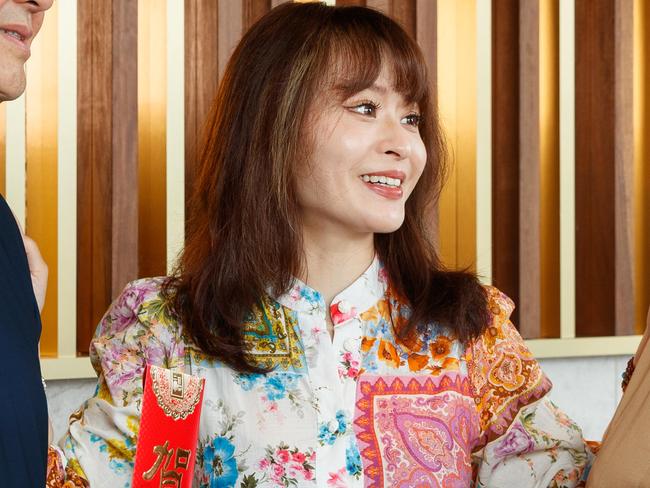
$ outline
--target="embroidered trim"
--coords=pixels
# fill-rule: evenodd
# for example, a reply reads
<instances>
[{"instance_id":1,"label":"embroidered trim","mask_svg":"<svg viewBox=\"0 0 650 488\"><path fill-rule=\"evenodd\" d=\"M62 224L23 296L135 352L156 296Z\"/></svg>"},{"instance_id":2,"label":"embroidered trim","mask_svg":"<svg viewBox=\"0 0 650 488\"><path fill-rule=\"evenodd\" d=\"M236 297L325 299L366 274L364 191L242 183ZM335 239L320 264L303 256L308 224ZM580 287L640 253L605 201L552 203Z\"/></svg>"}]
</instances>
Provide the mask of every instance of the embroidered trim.
<instances>
[{"instance_id":1,"label":"embroidered trim","mask_svg":"<svg viewBox=\"0 0 650 488\"><path fill-rule=\"evenodd\" d=\"M192 414L201 397L203 379L193 376L171 371L171 370L151 365L149 365L153 391L158 404L167 416L176 420L183 419Z\"/></svg>"}]
</instances>

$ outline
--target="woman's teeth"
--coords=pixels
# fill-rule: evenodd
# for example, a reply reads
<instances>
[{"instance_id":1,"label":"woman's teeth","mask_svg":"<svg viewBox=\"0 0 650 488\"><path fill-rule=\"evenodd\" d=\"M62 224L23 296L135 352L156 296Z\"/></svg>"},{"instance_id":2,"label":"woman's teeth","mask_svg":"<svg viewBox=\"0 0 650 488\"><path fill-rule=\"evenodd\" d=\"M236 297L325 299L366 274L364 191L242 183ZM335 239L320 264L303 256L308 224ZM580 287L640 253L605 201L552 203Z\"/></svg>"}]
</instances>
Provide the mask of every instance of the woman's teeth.
<instances>
[{"instance_id":1,"label":"woman's teeth","mask_svg":"<svg viewBox=\"0 0 650 488\"><path fill-rule=\"evenodd\" d=\"M384 176L366 175L362 175L362 180L367 183L377 184L381 184L392 187L400 187L402 183L400 179Z\"/></svg>"}]
</instances>

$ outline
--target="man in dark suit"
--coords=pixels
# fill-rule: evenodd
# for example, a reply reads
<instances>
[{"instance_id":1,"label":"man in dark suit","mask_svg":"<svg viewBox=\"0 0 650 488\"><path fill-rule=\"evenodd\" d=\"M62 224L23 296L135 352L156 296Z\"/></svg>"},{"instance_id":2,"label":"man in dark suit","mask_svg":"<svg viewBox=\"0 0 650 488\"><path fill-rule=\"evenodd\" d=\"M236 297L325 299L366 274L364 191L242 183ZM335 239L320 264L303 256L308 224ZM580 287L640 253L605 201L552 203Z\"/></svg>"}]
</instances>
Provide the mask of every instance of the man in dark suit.
<instances>
[{"instance_id":1,"label":"man in dark suit","mask_svg":"<svg viewBox=\"0 0 650 488\"><path fill-rule=\"evenodd\" d=\"M22 234L5 200L0 195L0 355L3 365L0 369L0 383L2 390L0 397L0 486L14 488L45 487L48 437L47 405L41 377L38 348L41 329L40 312L44 302L47 279L47 269L34 242ZM53 0L0 0L0 102L17 98L25 89L24 65L30 54L30 44L42 25L45 10L51 7Z\"/></svg>"}]
</instances>

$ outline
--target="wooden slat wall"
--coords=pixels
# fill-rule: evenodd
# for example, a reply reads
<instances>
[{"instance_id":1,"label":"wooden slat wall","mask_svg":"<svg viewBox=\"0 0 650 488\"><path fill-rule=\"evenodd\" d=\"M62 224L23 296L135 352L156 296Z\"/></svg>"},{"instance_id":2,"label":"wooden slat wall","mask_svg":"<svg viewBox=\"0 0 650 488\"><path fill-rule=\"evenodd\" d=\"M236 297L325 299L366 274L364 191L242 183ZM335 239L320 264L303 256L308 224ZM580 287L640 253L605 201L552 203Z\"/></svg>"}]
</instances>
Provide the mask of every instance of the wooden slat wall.
<instances>
[{"instance_id":1,"label":"wooden slat wall","mask_svg":"<svg viewBox=\"0 0 650 488\"><path fill-rule=\"evenodd\" d=\"M492 43L492 177L493 185L492 197L493 267L493 284L503 291L516 303L520 303L519 292L519 149L519 103L520 99L519 90L519 0L500 0L492 3L493 38ZM519 324L519 308L515 308L512 318L514 323Z\"/></svg>"},{"instance_id":2,"label":"wooden slat wall","mask_svg":"<svg viewBox=\"0 0 650 488\"><path fill-rule=\"evenodd\" d=\"M639 297L625 291L644 289L633 275L640 251L633 244L645 241L631 229L648 224L632 210L646 197L638 197L639 177L647 176L647 164L633 174L632 125L632 9L628 0L576 0L576 319L578 336L625 334L634 332L634 317L639 322ZM78 87L78 350L85 354L96 323L126 282L141 275L138 262L137 2L130 0L85 0L78 5ZM540 43L540 1L493 0L493 41L492 46L493 272L494 282L519 304L519 317L513 316L525 337L535 338L557 334L553 319L544 318L545 290L553 289L554 278L543 280L544 264L555 260L549 238L558 239L555 224L543 224L555 211L544 199L557 176L543 171L554 156L544 150L546 138L541 113L543 55ZM285 0L185 0L185 121L186 195L190 196L196 165L196 148L201 136L203 124L229 57L244 31L265 13ZM433 82L437 82L439 1L432 0L337 0L337 5L363 5L379 9L399 21L423 48Z\"/></svg>"},{"instance_id":3,"label":"wooden slat wall","mask_svg":"<svg viewBox=\"0 0 650 488\"><path fill-rule=\"evenodd\" d=\"M128 281L137 277L137 202L138 198L137 173L137 3L127 0L104 1L100 0L87 0L78 4L78 57L83 61L78 68L78 265L77 309L78 325L77 344L79 353L87 353L94 328L112 299Z\"/></svg>"},{"instance_id":4,"label":"wooden slat wall","mask_svg":"<svg viewBox=\"0 0 650 488\"><path fill-rule=\"evenodd\" d=\"M635 305L636 293L634 279L634 256L633 241L634 219L633 215L634 189L633 175L634 163L634 111L633 98L634 24L633 20L634 4L629 0L615 0L615 79L614 92L615 130L614 134L615 154L615 278L615 335L630 335L635 333Z\"/></svg>"},{"instance_id":5,"label":"wooden slat wall","mask_svg":"<svg viewBox=\"0 0 650 488\"><path fill-rule=\"evenodd\" d=\"M616 315L615 310L615 204L613 197L616 193L615 148L616 119L615 100L615 49L616 37L614 0L576 0L576 162L576 333L580 336L614 335Z\"/></svg>"},{"instance_id":6,"label":"wooden slat wall","mask_svg":"<svg viewBox=\"0 0 650 488\"><path fill-rule=\"evenodd\" d=\"M650 304L650 191L648 187L650 180L650 4L645 0L634 0L634 32L635 38L634 71L634 127L635 131L634 194L634 227L635 231L634 242L636 275L635 280L635 287L637 291L636 310L636 333L644 331L646 314Z\"/></svg>"},{"instance_id":7,"label":"wooden slat wall","mask_svg":"<svg viewBox=\"0 0 650 488\"><path fill-rule=\"evenodd\" d=\"M204 122L218 86L218 34L215 28L218 23L218 3L211 0L185 0L185 192L186 196L191 195L196 167L196 152Z\"/></svg>"},{"instance_id":8,"label":"wooden slat wall","mask_svg":"<svg viewBox=\"0 0 650 488\"><path fill-rule=\"evenodd\" d=\"M541 294L540 283L541 257L539 244L541 240L540 211L541 183L540 139L539 72L540 54L539 35L539 1L530 1L521 3L519 14L520 27L519 31L520 55L519 75L520 79L520 118L519 136L520 140L519 233L520 256L519 263L520 304L519 327L524 338L538 337L541 320Z\"/></svg>"}]
</instances>

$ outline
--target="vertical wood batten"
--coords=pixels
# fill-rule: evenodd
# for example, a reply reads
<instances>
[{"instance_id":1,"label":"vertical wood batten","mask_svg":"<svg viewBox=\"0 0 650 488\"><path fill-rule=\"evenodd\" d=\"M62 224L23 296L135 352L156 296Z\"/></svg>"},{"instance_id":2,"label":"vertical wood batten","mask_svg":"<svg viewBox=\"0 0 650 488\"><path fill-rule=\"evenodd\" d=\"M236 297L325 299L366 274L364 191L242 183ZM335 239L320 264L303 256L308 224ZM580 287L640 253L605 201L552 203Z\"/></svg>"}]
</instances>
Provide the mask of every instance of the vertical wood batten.
<instances>
[{"instance_id":1,"label":"vertical wood batten","mask_svg":"<svg viewBox=\"0 0 650 488\"><path fill-rule=\"evenodd\" d=\"M615 103L615 222L615 335L631 335L635 333L635 324L634 234L633 204L634 136L633 130L634 114L633 96L634 90L633 76L634 46L634 24L633 20L634 4L629 0L615 0L615 6Z\"/></svg>"},{"instance_id":2,"label":"vertical wood batten","mask_svg":"<svg viewBox=\"0 0 650 488\"><path fill-rule=\"evenodd\" d=\"M185 184L186 204L192 193L197 165L198 149L203 134L205 120L217 91L219 76L219 67L218 32L215 28L218 24L219 12L217 2L210 0L187 0L184 5L184 32L185 76L184 89L185 111Z\"/></svg>"},{"instance_id":3,"label":"vertical wood batten","mask_svg":"<svg viewBox=\"0 0 650 488\"><path fill-rule=\"evenodd\" d=\"M184 81L184 13L183 4L175 0L167 0L167 71L166 132L167 136L166 155L167 168L166 175L167 196L166 201L166 239L167 247L166 252L167 272L171 273L178 254L181 250L184 242L185 203L185 150L184 139L185 131L184 102L185 98Z\"/></svg>"},{"instance_id":4,"label":"vertical wood batten","mask_svg":"<svg viewBox=\"0 0 650 488\"><path fill-rule=\"evenodd\" d=\"M635 258L636 274L635 278L636 298L636 333L643 333L646 326L646 315L650 306L650 4L645 0L634 0L634 120L634 200Z\"/></svg>"},{"instance_id":5,"label":"vertical wood batten","mask_svg":"<svg viewBox=\"0 0 650 488\"><path fill-rule=\"evenodd\" d=\"M26 159L25 106L25 96L23 93L18 99L5 103L6 131L6 148L5 197L19 224L24 230L26 221Z\"/></svg>"},{"instance_id":6,"label":"vertical wood batten","mask_svg":"<svg viewBox=\"0 0 650 488\"><path fill-rule=\"evenodd\" d=\"M492 35L491 0L477 0L477 95L476 163L477 167L476 182L476 251L477 261L476 266L478 274L486 284L492 284L492 111L492 62L491 43Z\"/></svg>"},{"instance_id":7,"label":"vertical wood batten","mask_svg":"<svg viewBox=\"0 0 650 488\"><path fill-rule=\"evenodd\" d=\"M112 16L110 5L88 0L78 3L78 44L77 59L84 62L78 62L77 79L77 126L78 130L77 147L77 227L77 351L87 354L93 329L110 299L110 209L111 205L110 178L110 126L106 127L106 122L110 122L111 104L110 89L98 81L111 79L110 46L103 46L110 37L110 24ZM93 116L101 113L105 117Z\"/></svg>"},{"instance_id":8,"label":"vertical wood batten","mask_svg":"<svg viewBox=\"0 0 650 488\"><path fill-rule=\"evenodd\" d=\"M575 338L575 232L576 223L575 218L575 0L564 0L559 3L559 39L560 85L559 89L560 107L560 204L561 211L560 216L560 338Z\"/></svg>"},{"instance_id":9,"label":"vertical wood batten","mask_svg":"<svg viewBox=\"0 0 650 488\"><path fill-rule=\"evenodd\" d=\"M218 1L218 77L221 79L228 61L234 49L242 36L244 25L244 16L242 0L232 0L230 1Z\"/></svg>"},{"instance_id":10,"label":"vertical wood batten","mask_svg":"<svg viewBox=\"0 0 650 488\"><path fill-rule=\"evenodd\" d=\"M77 152L76 148L77 134L76 118L77 112L77 0L59 0L58 25L58 192L58 291L58 358L75 357L77 352L76 341L77 318L76 313L77 261Z\"/></svg>"},{"instance_id":11,"label":"vertical wood batten","mask_svg":"<svg viewBox=\"0 0 650 488\"><path fill-rule=\"evenodd\" d=\"M83 60L78 66L78 120L78 154L78 268L77 307L78 321L77 350L87 354L90 339L97 323L112 300L130 280L138 275L137 230L138 208L137 117L137 3L126 0L107 2L95 0L78 2L78 59Z\"/></svg>"},{"instance_id":12,"label":"vertical wood batten","mask_svg":"<svg viewBox=\"0 0 650 488\"><path fill-rule=\"evenodd\" d=\"M271 0L243 0L243 25L245 30L252 26L255 22L272 8L272 4Z\"/></svg>"},{"instance_id":13,"label":"vertical wood batten","mask_svg":"<svg viewBox=\"0 0 650 488\"><path fill-rule=\"evenodd\" d=\"M519 305L519 172L519 105L520 99L519 88L519 0L499 0L492 2L492 200L492 269L493 283ZM516 307L511 318L515 324L519 325L519 307Z\"/></svg>"},{"instance_id":14,"label":"vertical wood batten","mask_svg":"<svg viewBox=\"0 0 650 488\"><path fill-rule=\"evenodd\" d=\"M112 159L113 173L112 244L112 297L116 297L127 283L138 277L138 159L137 62L138 3L130 0L112 1L113 13L112 62Z\"/></svg>"},{"instance_id":15,"label":"vertical wood batten","mask_svg":"<svg viewBox=\"0 0 650 488\"><path fill-rule=\"evenodd\" d=\"M575 18L576 22L575 80L576 94L576 330L577 336L605 336L614 334L616 315L614 286L616 282L615 259L615 206L614 197L616 189L615 156L615 13L614 2L610 0L576 0Z\"/></svg>"},{"instance_id":16,"label":"vertical wood batten","mask_svg":"<svg viewBox=\"0 0 650 488\"><path fill-rule=\"evenodd\" d=\"M520 176L519 199L520 204L519 225L520 230L519 237L520 254L519 263L520 305L520 332L524 338L536 338L540 336L541 313L540 267L541 263L540 201L541 193L540 168L540 114L539 97L540 93L539 66L540 59L539 0L520 3L519 20L520 64L519 68L520 86L520 110L519 114L520 124Z\"/></svg>"}]
</instances>

